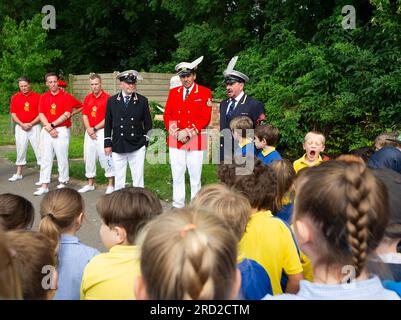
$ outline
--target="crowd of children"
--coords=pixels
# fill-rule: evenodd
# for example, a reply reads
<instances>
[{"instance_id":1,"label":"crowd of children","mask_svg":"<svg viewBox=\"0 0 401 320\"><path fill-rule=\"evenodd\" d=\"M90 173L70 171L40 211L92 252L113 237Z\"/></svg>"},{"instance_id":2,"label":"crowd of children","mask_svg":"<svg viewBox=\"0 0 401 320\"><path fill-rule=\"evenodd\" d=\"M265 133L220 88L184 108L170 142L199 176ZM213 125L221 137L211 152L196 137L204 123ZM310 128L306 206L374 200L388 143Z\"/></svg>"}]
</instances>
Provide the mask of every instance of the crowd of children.
<instances>
[{"instance_id":1,"label":"crowd of children","mask_svg":"<svg viewBox=\"0 0 401 320\"><path fill-rule=\"evenodd\" d=\"M330 161L321 154L325 147L325 136L318 132L307 132L303 143L304 155L292 163L282 157L276 149L279 137L278 129L271 125L260 125L253 132L251 119L241 116L233 119L230 124L236 144L235 156L255 156L253 166L245 167L238 162L219 165L217 173L220 183L204 186L187 207L164 212L160 202L152 192L143 188L125 188L100 198L96 207L101 220L100 237L108 252L103 253L80 242L76 234L84 222L85 206L83 199L77 191L67 188L52 191L45 195L40 204L40 221L38 231L33 231L34 209L31 203L23 197L10 194L0 194L0 299L64 299L68 300L147 299L244 299L248 300L275 299L401 299L401 175L397 151L401 156L401 142L399 134L382 134L375 141L376 153L368 159L366 150L358 150ZM244 170L238 175L236 170L242 166Z\"/></svg>"}]
</instances>

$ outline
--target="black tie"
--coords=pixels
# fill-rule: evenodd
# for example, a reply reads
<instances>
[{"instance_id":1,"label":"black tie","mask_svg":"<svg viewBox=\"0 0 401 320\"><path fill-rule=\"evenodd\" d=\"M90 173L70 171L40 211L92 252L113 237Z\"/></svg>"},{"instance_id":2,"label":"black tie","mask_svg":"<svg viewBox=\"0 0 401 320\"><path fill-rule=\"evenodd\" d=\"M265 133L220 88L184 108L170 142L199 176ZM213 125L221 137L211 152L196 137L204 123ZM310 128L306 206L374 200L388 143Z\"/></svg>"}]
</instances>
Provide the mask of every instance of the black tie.
<instances>
[{"instance_id":1,"label":"black tie","mask_svg":"<svg viewBox=\"0 0 401 320\"><path fill-rule=\"evenodd\" d=\"M231 102L228 108L228 111L226 116L227 120L230 120L233 114L235 109L234 110L236 101L235 99L231 99Z\"/></svg>"},{"instance_id":2,"label":"black tie","mask_svg":"<svg viewBox=\"0 0 401 320\"><path fill-rule=\"evenodd\" d=\"M184 100L186 100L189 94L189 90L187 87L186 90Z\"/></svg>"},{"instance_id":3,"label":"black tie","mask_svg":"<svg viewBox=\"0 0 401 320\"><path fill-rule=\"evenodd\" d=\"M130 96L126 96L124 97L125 101L124 102L126 107L127 107L130 100Z\"/></svg>"}]
</instances>

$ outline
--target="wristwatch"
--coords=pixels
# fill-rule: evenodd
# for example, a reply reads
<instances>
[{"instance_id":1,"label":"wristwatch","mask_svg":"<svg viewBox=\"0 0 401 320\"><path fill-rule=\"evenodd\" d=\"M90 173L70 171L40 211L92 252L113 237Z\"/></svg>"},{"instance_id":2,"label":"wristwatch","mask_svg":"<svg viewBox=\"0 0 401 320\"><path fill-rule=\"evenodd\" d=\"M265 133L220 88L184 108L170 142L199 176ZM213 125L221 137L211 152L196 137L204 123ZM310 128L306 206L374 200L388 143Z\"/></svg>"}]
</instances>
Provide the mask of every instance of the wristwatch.
<instances>
[{"instance_id":1,"label":"wristwatch","mask_svg":"<svg viewBox=\"0 0 401 320\"><path fill-rule=\"evenodd\" d=\"M56 126L52 123L49 125L54 129Z\"/></svg>"},{"instance_id":2,"label":"wristwatch","mask_svg":"<svg viewBox=\"0 0 401 320\"><path fill-rule=\"evenodd\" d=\"M95 134L98 130L94 125L93 130L95 132Z\"/></svg>"}]
</instances>

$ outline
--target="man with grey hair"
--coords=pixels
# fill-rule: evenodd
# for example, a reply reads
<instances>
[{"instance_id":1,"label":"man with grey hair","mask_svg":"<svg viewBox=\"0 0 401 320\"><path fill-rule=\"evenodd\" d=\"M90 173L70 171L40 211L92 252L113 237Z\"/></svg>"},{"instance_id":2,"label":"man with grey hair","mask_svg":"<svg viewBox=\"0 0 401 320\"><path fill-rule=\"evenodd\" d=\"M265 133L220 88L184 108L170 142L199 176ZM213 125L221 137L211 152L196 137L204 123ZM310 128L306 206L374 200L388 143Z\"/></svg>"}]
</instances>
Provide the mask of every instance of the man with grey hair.
<instances>
[{"instance_id":1,"label":"man with grey hair","mask_svg":"<svg viewBox=\"0 0 401 320\"><path fill-rule=\"evenodd\" d=\"M120 81L121 91L108 99L107 103L105 120L104 141L105 155L112 155L115 172L115 191L125 187L127 163L129 164L134 187L144 187L144 166L145 154L149 139L148 133L152 128L152 121L147 98L141 95L136 92L136 82L143 79L136 70L128 70L116 75Z\"/></svg>"}]
</instances>

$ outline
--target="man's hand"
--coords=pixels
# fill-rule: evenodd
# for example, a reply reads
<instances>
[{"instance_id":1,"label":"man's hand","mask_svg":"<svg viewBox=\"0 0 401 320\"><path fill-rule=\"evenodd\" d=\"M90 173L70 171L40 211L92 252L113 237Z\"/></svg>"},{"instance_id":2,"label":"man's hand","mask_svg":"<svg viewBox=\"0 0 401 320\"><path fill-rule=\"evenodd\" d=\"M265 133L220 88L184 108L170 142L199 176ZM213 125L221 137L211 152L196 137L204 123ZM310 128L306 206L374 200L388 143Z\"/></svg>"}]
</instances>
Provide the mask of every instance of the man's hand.
<instances>
[{"instance_id":1,"label":"man's hand","mask_svg":"<svg viewBox=\"0 0 401 320\"><path fill-rule=\"evenodd\" d=\"M178 132L177 139L177 140L183 143L185 143L189 140L189 136L186 130L181 130Z\"/></svg>"},{"instance_id":2,"label":"man's hand","mask_svg":"<svg viewBox=\"0 0 401 320\"><path fill-rule=\"evenodd\" d=\"M49 133L50 134L52 138L57 138L58 137L58 133L56 129L52 129Z\"/></svg>"},{"instance_id":3,"label":"man's hand","mask_svg":"<svg viewBox=\"0 0 401 320\"><path fill-rule=\"evenodd\" d=\"M30 123L22 123L21 127L24 131L28 131L31 130L32 126Z\"/></svg>"},{"instance_id":4,"label":"man's hand","mask_svg":"<svg viewBox=\"0 0 401 320\"><path fill-rule=\"evenodd\" d=\"M50 122L48 125L44 126L45 130L50 133L51 129L52 130L54 129L52 128Z\"/></svg>"},{"instance_id":5,"label":"man's hand","mask_svg":"<svg viewBox=\"0 0 401 320\"><path fill-rule=\"evenodd\" d=\"M106 155L111 155L112 153L112 147L107 147L103 149L105 150L104 151Z\"/></svg>"},{"instance_id":6,"label":"man's hand","mask_svg":"<svg viewBox=\"0 0 401 320\"><path fill-rule=\"evenodd\" d=\"M91 136L94 132L93 128L91 127L87 128L86 131L87 131L89 136Z\"/></svg>"},{"instance_id":7,"label":"man's hand","mask_svg":"<svg viewBox=\"0 0 401 320\"><path fill-rule=\"evenodd\" d=\"M92 140L96 140L97 138L97 136L95 132L92 127L91 127L87 129L88 134Z\"/></svg>"}]
</instances>

